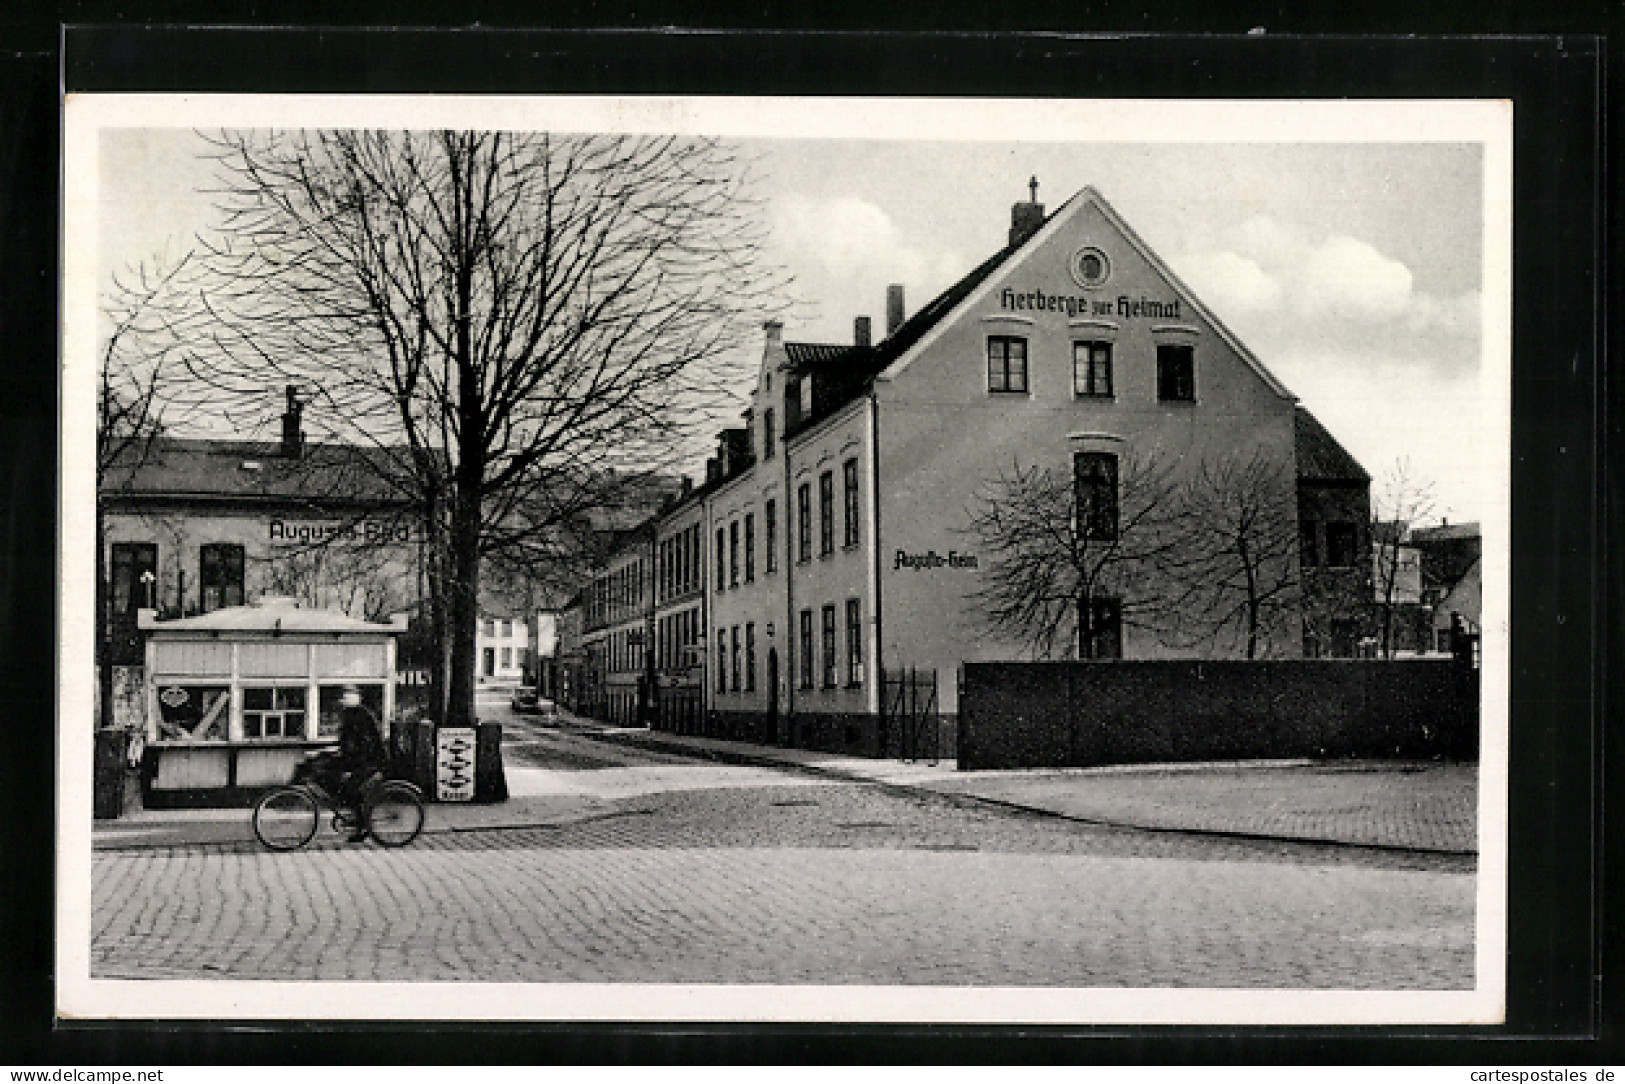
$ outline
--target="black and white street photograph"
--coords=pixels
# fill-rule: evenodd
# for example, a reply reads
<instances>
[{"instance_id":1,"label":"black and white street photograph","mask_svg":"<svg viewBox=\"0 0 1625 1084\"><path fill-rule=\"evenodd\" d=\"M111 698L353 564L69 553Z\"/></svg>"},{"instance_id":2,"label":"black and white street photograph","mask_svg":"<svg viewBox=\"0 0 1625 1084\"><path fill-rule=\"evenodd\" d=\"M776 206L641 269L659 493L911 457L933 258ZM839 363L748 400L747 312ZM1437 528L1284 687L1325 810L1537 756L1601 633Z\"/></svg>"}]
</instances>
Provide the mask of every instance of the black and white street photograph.
<instances>
[{"instance_id":1,"label":"black and white street photograph","mask_svg":"<svg viewBox=\"0 0 1625 1084\"><path fill-rule=\"evenodd\" d=\"M1496 1024L1506 1012L1512 109L1500 101L1130 101L979 99L310 97L86 94L65 105L57 960L59 1011L78 1017L1292 1024Z\"/></svg>"}]
</instances>

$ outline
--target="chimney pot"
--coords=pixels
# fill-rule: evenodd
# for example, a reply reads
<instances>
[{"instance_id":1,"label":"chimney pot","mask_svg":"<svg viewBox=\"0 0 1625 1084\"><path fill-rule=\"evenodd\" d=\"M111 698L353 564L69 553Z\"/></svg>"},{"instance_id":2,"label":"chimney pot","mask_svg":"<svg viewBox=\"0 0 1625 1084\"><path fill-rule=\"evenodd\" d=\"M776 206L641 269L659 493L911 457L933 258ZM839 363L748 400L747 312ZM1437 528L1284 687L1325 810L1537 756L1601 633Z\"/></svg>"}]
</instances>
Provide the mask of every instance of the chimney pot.
<instances>
[{"instance_id":1,"label":"chimney pot","mask_svg":"<svg viewBox=\"0 0 1625 1084\"><path fill-rule=\"evenodd\" d=\"M894 283L887 286L887 336L890 337L904 321L904 284Z\"/></svg>"},{"instance_id":2,"label":"chimney pot","mask_svg":"<svg viewBox=\"0 0 1625 1084\"><path fill-rule=\"evenodd\" d=\"M297 385L288 384L285 389L287 406L282 418L281 454L284 458L297 459L302 457L304 441L301 425L302 406L297 397Z\"/></svg>"},{"instance_id":3,"label":"chimney pot","mask_svg":"<svg viewBox=\"0 0 1625 1084\"><path fill-rule=\"evenodd\" d=\"M859 316L854 319L854 342L856 346L867 347L871 345L871 319L867 316Z\"/></svg>"},{"instance_id":4,"label":"chimney pot","mask_svg":"<svg viewBox=\"0 0 1625 1084\"><path fill-rule=\"evenodd\" d=\"M1011 224L1009 235L1009 247L1013 248L1021 244L1040 228L1044 221L1044 205L1037 201L1038 179L1034 175L1028 182L1030 200L1012 205Z\"/></svg>"}]
</instances>

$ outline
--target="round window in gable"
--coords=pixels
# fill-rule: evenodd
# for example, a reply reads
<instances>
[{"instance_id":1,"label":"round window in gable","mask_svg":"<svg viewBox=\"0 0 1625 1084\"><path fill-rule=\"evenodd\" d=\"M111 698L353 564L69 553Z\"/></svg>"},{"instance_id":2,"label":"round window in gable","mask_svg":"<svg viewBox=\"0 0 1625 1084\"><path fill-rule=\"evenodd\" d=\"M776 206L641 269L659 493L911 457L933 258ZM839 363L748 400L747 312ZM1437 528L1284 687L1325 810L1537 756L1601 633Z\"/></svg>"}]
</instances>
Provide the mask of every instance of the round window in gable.
<instances>
[{"instance_id":1,"label":"round window in gable","mask_svg":"<svg viewBox=\"0 0 1625 1084\"><path fill-rule=\"evenodd\" d=\"M1106 255L1101 250L1091 247L1084 247L1073 253L1070 262L1070 274L1080 287L1091 289L1104 285L1110 276L1111 270L1110 263Z\"/></svg>"}]
</instances>

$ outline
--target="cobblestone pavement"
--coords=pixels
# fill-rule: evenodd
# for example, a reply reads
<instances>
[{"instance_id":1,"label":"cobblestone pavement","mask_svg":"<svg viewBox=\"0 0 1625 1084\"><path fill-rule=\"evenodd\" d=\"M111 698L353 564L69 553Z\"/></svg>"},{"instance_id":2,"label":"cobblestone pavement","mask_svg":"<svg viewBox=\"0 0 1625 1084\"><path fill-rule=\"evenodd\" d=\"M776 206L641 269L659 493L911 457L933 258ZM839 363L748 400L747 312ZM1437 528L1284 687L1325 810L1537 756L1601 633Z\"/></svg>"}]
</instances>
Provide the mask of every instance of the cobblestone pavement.
<instances>
[{"instance_id":1,"label":"cobblestone pavement","mask_svg":"<svg viewBox=\"0 0 1625 1084\"><path fill-rule=\"evenodd\" d=\"M624 982L1455 989L1473 985L1473 864L1470 859L1326 849L1302 844L1192 839L1093 827L845 783L832 785L683 789L637 795L590 819L555 826L428 835L401 852L333 844L282 856L237 843L98 852L94 855L92 973L98 977Z\"/></svg>"},{"instance_id":2,"label":"cobblestone pavement","mask_svg":"<svg viewBox=\"0 0 1625 1084\"><path fill-rule=\"evenodd\" d=\"M1217 832L1471 854L1477 851L1477 774L1475 765L1428 765L1384 766L1308 764L1287 766L1205 767L1198 771L1174 768L1124 772L1105 772L971 773L930 783L933 789L1046 808L1075 817L1137 827Z\"/></svg>"},{"instance_id":3,"label":"cobblestone pavement","mask_svg":"<svg viewBox=\"0 0 1625 1084\"><path fill-rule=\"evenodd\" d=\"M1470 855L1478 852L1478 765L1457 763L1348 761L1341 762L1273 761L960 772L953 761L905 763L627 729L599 730L601 740L645 751L681 751L746 764L778 764L821 776L869 781L1043 811L1060 816L1127 827L1286 839Z\"/></svg>"}]
</instances>

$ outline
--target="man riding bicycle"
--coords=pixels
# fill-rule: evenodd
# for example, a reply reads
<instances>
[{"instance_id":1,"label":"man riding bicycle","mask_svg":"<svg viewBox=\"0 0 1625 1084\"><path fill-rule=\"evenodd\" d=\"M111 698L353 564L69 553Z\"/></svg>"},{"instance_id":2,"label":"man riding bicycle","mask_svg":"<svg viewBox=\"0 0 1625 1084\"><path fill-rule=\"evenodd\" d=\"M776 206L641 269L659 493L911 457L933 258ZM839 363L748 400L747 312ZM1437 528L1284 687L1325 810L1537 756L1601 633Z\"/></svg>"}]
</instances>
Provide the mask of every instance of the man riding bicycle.
<instances>
[{"instance_id":1,"label":"man riding bicycle","mask_svg":"<svg viewBox=\"0 0 1625 1084\"><path fill-rule=\"evenodd\" d=\"M375 774L382 772L387 762L387 756L376 718L362 703L360 691L354 686L346 686L342 694L338 752L333 765L337 778L334 792L335 800L353 816L354 828L347 842L357 843L366 840L368 833L363 807L365 787Z\"/></svg>"}]
</instances>

